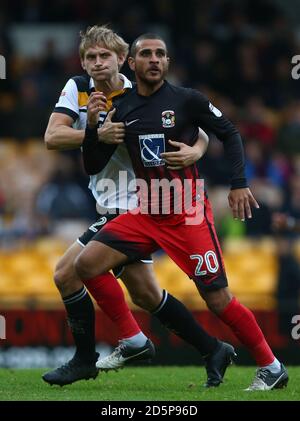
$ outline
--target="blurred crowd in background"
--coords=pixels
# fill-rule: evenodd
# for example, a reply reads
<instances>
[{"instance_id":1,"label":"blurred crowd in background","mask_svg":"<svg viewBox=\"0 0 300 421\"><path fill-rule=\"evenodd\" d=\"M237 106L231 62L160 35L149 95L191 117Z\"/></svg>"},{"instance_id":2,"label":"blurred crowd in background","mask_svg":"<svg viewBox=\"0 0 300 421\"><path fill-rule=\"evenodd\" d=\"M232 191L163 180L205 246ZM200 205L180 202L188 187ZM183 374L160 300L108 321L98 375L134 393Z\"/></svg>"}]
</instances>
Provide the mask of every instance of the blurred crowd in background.
<instances>
[{"instance_id":1,"label":"blurred crowd in background","mask_svg":"<svg viewBox=\"0 0 300 421\"><path fill-rule=\"evenodd\" d=\"M174 2L170 0L120 2L116 0L86 1L53 0L49 9L47 2L29 0L23 2L3 1L0 13L0 52L7 60L7 80L0 82L0 138L14 138L20 145L29 139L43 137L49 116L65 83L71 76L82 73L77 49L79 41L78 30L74 35L73 47L65 57L58 53L59 45L50 35L45 39L41 54L28 56L16 50L11 33L12 27L44 23L65 24L77 22L82 29L93 23L110 23L128 42L132 42L137 36L146 31L156 31L162 34L168 42L171 59L170 81L179 85L193 87L202 91L238 126L243 138L247 156L247 175L253 191L261 205L261 209L247 225L232 223L229 216L226 197L229 171L223 156L222 144L212 138L207 156L199 162L199 168L205 179L211 199L218 203L216 216L221 236L250 234L255 235L270 235L270 211L281 208L300 218L300 82L291 78L291 59L300 49L300 40L281 8L271 1L228 1L218 0L207 3L200 1ZM30 171L30 162L24 162L25 156L17 163L18 177L12 184L12 168L1 171L0 197L0 208L2 213L8 212L16 218L17 231L21 231L20 218L24 219L23 228L30 236L37 230L46 228L42 218L38 227L35 213L46 214L52 218L81 217L94 218L92 201L84 197L90 195L84 190L87 180L83 173L79 153L64 153L52 162L45 177L40 176L46 171ZM25 214L30 211L30 205L24 207L24 193L12 194L13 189L23 189L27 170L31 175L27 183L32 182L36 196L32 197L34 209L27 219ZM43 168L48 157L45 151ZM124 72L131 77L125 65ZM34 172L41 183L33 177ZM72 198L68 199L68 190Z\"/></svg>"},{"instance_id":2,"label":"blurred crowd in background","mask_svg":"<svg viewBox=\"0 0 300 421\"><path fill-rule=\"evenodd\" d=\"M14 238L34 238L39 234L51 233L58 221L82 219L86 221L95 219L95 205L86 187L88 181L83 171L79 151L59 153L45 150L42 140L49 116L67 79L82 72L78 56L79 30L96 23L110 23L129 44L142 33L150 31L160 33L167 40L171 61L169 80L173 83L198 89L205 93L213 103L231 119L241 132L246 152L246 171L251 188L261 207L252 220L245 223L233 221L227 202L229 169L224 159L222 144L211 135L208 153L198 164L201 173L205 178L209 196L214 205L217 228L221 237L236 236L262 236L271 234L271 213L276 210L282 210L300 218L300 80L293 80L291 58L300 52L300 36L279 2L263 0L234 1L228 0L196 1L148 0L89 0L52 0L51 3L35 0L21 1L5 0L0 3L0 52L7 60L7 79L0 81L0 215L1 220L0 233L2 247L9 246ZM19 27L33 28L38 24L48 25L49 30L39 55L22 53L16 46L14 34ZM68 54L59 54L60 44L53 35L56 27L64 26L65 30L76 22L77 26L73 34L73 45ZM122 71L132 78L126 65Z\"/></svg>"}]
</instances>

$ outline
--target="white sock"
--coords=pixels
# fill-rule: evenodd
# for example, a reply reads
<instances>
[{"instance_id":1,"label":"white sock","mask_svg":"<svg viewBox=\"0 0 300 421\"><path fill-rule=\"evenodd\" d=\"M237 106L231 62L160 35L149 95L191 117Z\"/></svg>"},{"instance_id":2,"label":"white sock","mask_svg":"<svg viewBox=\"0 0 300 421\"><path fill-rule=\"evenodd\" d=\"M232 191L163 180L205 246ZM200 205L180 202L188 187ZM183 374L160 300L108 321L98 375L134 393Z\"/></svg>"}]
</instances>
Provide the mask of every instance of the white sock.
<instances>
[{"instance_id":1,"label":"white sock","mask_svg":"<svg viewBox=\"0 0 300 421\"><path fill-rule=\"evenodd\" d=\"M273 373L275 374L279 372L281 369L281 365L279 361L278 361L276 357L273 362L270 364L266 366L265 366L261 368L265 368L269 370Z\"/></svg>"},{"instance_id":2,"label":"white sock","mask_svg":"<svg viewBox=\"0 0 300 421\"><path fill-rule=\"evenodd\" d=\"M131 337L124 339L121 340L120 342L121 342L125 345L127 345L133 348L139 348L144 346L148 338L146 337L142 331L137 334Z\"/></svg>"}]
</instances>

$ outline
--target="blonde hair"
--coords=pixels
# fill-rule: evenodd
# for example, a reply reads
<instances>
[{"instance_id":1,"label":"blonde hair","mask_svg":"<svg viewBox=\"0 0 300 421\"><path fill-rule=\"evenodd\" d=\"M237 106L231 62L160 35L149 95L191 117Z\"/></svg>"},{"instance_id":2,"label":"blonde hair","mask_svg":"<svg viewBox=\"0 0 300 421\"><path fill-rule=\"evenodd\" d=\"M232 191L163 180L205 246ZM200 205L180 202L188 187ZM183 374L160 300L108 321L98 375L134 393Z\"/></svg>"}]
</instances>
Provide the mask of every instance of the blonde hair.
<instances>
[{"instance_id":1,"label":"blonde hair","mask_svg":"<svg viewBox=\"0 0 300 421\"><path fill-rule=\"evenodd\" d=\"M84 60L84 56L87 49L96 45L99 44L110 50L115 52L118 56L124 54L126 58L128 54L129 48L129 44L126 43L123 38L106 26L107 25L101 26L96 25L87 28L85 32L83 31L80 32L81 41L79 46L79 50L80 58Z\"/></svg>"}]
</instances>

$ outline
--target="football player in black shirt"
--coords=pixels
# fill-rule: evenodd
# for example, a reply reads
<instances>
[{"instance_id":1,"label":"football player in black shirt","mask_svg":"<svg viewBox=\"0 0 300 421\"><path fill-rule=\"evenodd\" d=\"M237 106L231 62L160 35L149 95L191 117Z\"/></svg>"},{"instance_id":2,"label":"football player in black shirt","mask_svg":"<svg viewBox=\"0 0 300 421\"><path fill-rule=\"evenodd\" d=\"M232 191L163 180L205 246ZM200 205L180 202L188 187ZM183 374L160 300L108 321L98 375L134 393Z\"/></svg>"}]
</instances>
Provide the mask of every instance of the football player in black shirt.
<instances>
[{"instance_id":1,"label":"football player in black shirt","mask_svg":"<svg viewBox=\"0 0 300 421\"><path fill-rule=\"evenodd\" d=\"M244 157L241 139L237 130L208 99L195 90L175 87L165 80L169 61L165 42L161 37L151 34L145 34L137 39L132 46L128 63L136 76L137 85L127 94L113 102L116 109L115 119L126 125L125 140L140 187L140 205L136 210L119 216L105 226L93 239L78 257L75 264L77 272L81 279L87 279L121 264L132 261L156 250L162 248L193 281L210 309L231 328L238 338L249 350L259 365L254 380L247 390L269 390L285 386L289 380L286 369L274 356L251 311L242 305L229 291L220 246L215 232L212 211L206 193L202 197L197 183L198 175L195 164L183 170L169 170L164 161L165 153L172 152L173 148L168 139L180 139L191 146L196 139L198 127L214 132L223 143L226 157L230 162L232 173L229 201L234 216L243 219L251 217L251 206L259 207L247 185L244 169ZM108 158L113 149L101 155L97 152L97 129L93 124L94 114L88 106L88 124L83 145L85 167L90 175ZM166 196L154 187L163 180L171 184L175 180ZM188 189L190 200L187 206L180 207L184 201Z\"/></svg>"},{"instance_id":2,"label":"football player in black shirt","mask_svg":"<svg viewBox=\"0 0 300 421\"><path fill-rule=\"evenodd\" d=\"M98 206L101 205L102 215L69 248L57 264L54 278L64 303L76 348L74 357L64 365L43 375L43 379L50 384L66 385L82 379L95 378L99 369L104 370L117 369L131 361L151 358L154 354L154 347L151 341L144 335L127 306L122 289L112 273L107 273L85 280L84 285L78 277L73 267L74 259L99 230L110 220L123 210L128 208L129 201L136 198L135 192L130 193L118 183L120 172L130 180L135 178L130 159L126 147L122 145L125 129L124 123L111 123L112 112L108 113L112 101L133 87L131 83L119 70L126 58L129 46L120 36L105 26L92 26L83 34L80 45L80 56L82 65L86 73L69 79L50 118L45 137L46 144L49 149L71 149L80 147L83 140L87 114L87 103L91 94L90 105L95 104L97 112L98 137L103 149L108 142L118 145L110 162L91 177L90 186ZM154 274L151 257L144 256L142 262L138 261L123 268L119 267L115 272L126 284L135 304L154 314L160 322L196 348L205 359L208 376L207 386L218 386L234 352L233 347L220 341L206 333L199 325L185 306L168 292L159 287ZM99 360L98 369L95 365L98 356L95 352L95 323L94 308L90 297L86 289L90 292L104 313L116 324L120 338L120 344L110 356ZM196 146L190 147L183 143L173 142L178 150L167 160L170 167L183 167L199 158L205 150L207 137L203 131ZM109 203L105 203L107 196L98 186L105 177L115 182L116 188L109 197Z\"/></svg>"}]
</instances>

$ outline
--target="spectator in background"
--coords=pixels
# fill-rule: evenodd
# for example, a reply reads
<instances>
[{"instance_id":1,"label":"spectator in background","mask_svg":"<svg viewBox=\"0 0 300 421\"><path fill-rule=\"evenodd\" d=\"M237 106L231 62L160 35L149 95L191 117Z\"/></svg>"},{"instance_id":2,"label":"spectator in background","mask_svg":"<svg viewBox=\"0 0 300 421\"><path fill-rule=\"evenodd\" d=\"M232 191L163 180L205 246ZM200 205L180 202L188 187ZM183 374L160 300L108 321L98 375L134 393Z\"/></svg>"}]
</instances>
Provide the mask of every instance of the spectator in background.
<instances>
[{"instance_id":1,"label":"spectator in background","mask_svg":"<svg viewBox=\"0 0 300 421\"><path fill-rule=\"evenodd\" d=\"M272 227L275 232L280 232L284 231L290 234L291 232L298 233L300 232L300 221L295 218L284 213L279 212L275 212L272 216Z\"/></svg>"},{"instance_id":2,"label":"spectator in background","mask_svg":"<svg viewBox=\"0 0 300 421\"><path fill-rule=\"evenodd\" d=\"M293 251L294 241L296 236L296 232L300 232L300 224L298 220L282 213L275 213L272 218L272 228L276 234L275 237L277 245L278 269L277 291L279 332L291 339L291 333L292 325L291 321L293 316L299 314L300 308L299 302L300 298L300 267Z\"/></svg>"},{"instance_id":3,"label":"spectator in background","mask_svg":"<svg viewBox=\"0 0 300 421\"><path fill-rule=\"evenodd\" d=\"M282 190L277 186L261 179L253 179L251 185L252 189L258 199L260 204L260 208L258 213L254 208L253 218L245 221L246 223L246 231L247 235L254 237L258 237L262 236L271 235L272 232L271 227L271 216L272 212L281 208L284 200Z\"/></svg>"},{"instance_id":4,"label":"spectator in background","mask_svg":"<svg viewBox=\"0 0 300 421\"><path fill-rule=\"evenodd\" d=\"M289 237L285 235L277 239L278 261L278 275L277 292L279 324L279 332L284 335L290 337L292 326L291 320L294 315L300 314L300 308L299 304L300 294L300 269L299 264L292 250L293 242Z\"/></svg>"},{"instance_id":5,"label":"spectator in background","mask_svg":"<svg viewBox=\"0 0 300 421\"><path fill-rule=\"evenodd\" d=\"M57 45L53 39L49 38L45 42L43 49L43 54L40 60L39 89L43 94L40 96L39 101L43 107L48 107L50 103L54 103L56 99L56 94L61 89L62 83L61 78L57 75L63 75L63 70L62 61L58 54Z\"/></svg>"},{"instance_id":6,"label":"spectator in background","mask_svg":"<svg viewBox=\"0 0 300 421\"><path fill-rule=\"evenodd\" d=\"M283 207L281 209L289 215L297 219L300 219L300 175L296 174L294 175L293 175L289 181L289 185L288 186L289 188L287 197Z\"/></svg>"},{"instance_id":7,"label":"spectator in background","mask_svg":"<svg viewBox=\"0 0 300 421\"><path fill-rule=\"evenodd\" d=\"M283 118L284 116L284 124L280 127L278 132L277 143L280 150L284 153L289 156L300 153L300 144L299 140L300 136L300 100L289 103L284 111Z\"/></svg>"},{"instance_id":8,"label":"spectator in background","mask_svg":"<svg viewBox=\"0 0 300 421\"><path fill-rule=\"evenodd\" d=\"M267 183L271 184L275 186L279 186L284 187L285 183L285 177L286 173L285 168L282 163L278 160L274 159L274 157L271 153L267 153L261 146L259 142L255 139L249 139L246 143L246 174L248 178L249 182L251 182L256 179L258 179L263 183Z\"/></svg>"},{"instance_id":9,"label":"spectator in background","mask_svg":"<svg viewBox=\"0 0 300 421\"><path fill-rule=\"evenodd\" d=\"M291 179L290 186L290 194L287 196L289 200L285 204L285 212L277 212L272 215L272 226L273 230L276 234L275 238L277 243L278 269L277 297L278 305L279 329L280 333L290 338L292 326L291 320L294 315L299 314L300 308L299 302L300 298L300 268L299 263L294 253L294 248L295 240L300 232L300 176L296 175Z\"/></svg>"},{"instance_id":10,"label":"spectator in background","mask_svg":"<svg viewBox=\"0 0 300 421\"><path fill-rule=\"evenodd\" d=\"M244 104L248 98L250 93L256 95L262 95L263 91L263 83L260 65L258 59L258 52L254 42L249 40L241 43L238 45L236 53L236 63L233 64L233 69L234 77L236 82L232 87L235 99L240 104Z\"/></svg>"},{"instance_id":11,"label":"spectator in background","mask_svg":"<svg viewBox=\"0 0 300 421\"><path fill-rule=\"evenodd\" d=\"M224 158L223 147L221 143L214 137L210 141L207 153L201 160L197 162L197 167L199 171L200 176L205 178L205 180L207 179L209 185L222 186L227 186L229 182L230 176L230 169L228 163Z\"/></svg>"},{"instance_id":12,"label":"spectator in background","mask_svg":"<svg viewBox=\"0 0 300 421\"><path fill-rule=\"evenodd\" d=\"M33 79L23 79L20 86L19 93L20 100L12 115L12 120L16 123L11 127L12 135L18 139L23 139L33 137L43 137L44 129L47 123L47 118L46 110L39 103L39 92L37 82Z\"/></svg>"},{"instance_id":13,"label":"spectator in background","mask_svg":"<svg viewBox=\"0 0 300 421\"><path fill-rule=\"evenodd\" d=\"M273 127L274 123L274 118L271 112L265 106L261 98L256 96L246 100L245 106L244 117L241 124L239 126L244 137L249 138L254 138L258 140L261 146L266 150L270 150L274 146L275 142L275 131Z\"/></svg>"},{"instance_id":14,"label":"spectator in background","mask_svg":"<svg viewBox=\"0 0 300 421\"><path fill-rule=\"evenodd\" d=\"M42 187L36 198L36 209L39 214L46 216L51 220L55 221L67 219L89 219L94 213L93 207L87 193L77 182L75 172L74 163L68 155L61 155L58 159L57 167L50 181Z\"/></svg>"}]
</instances>

